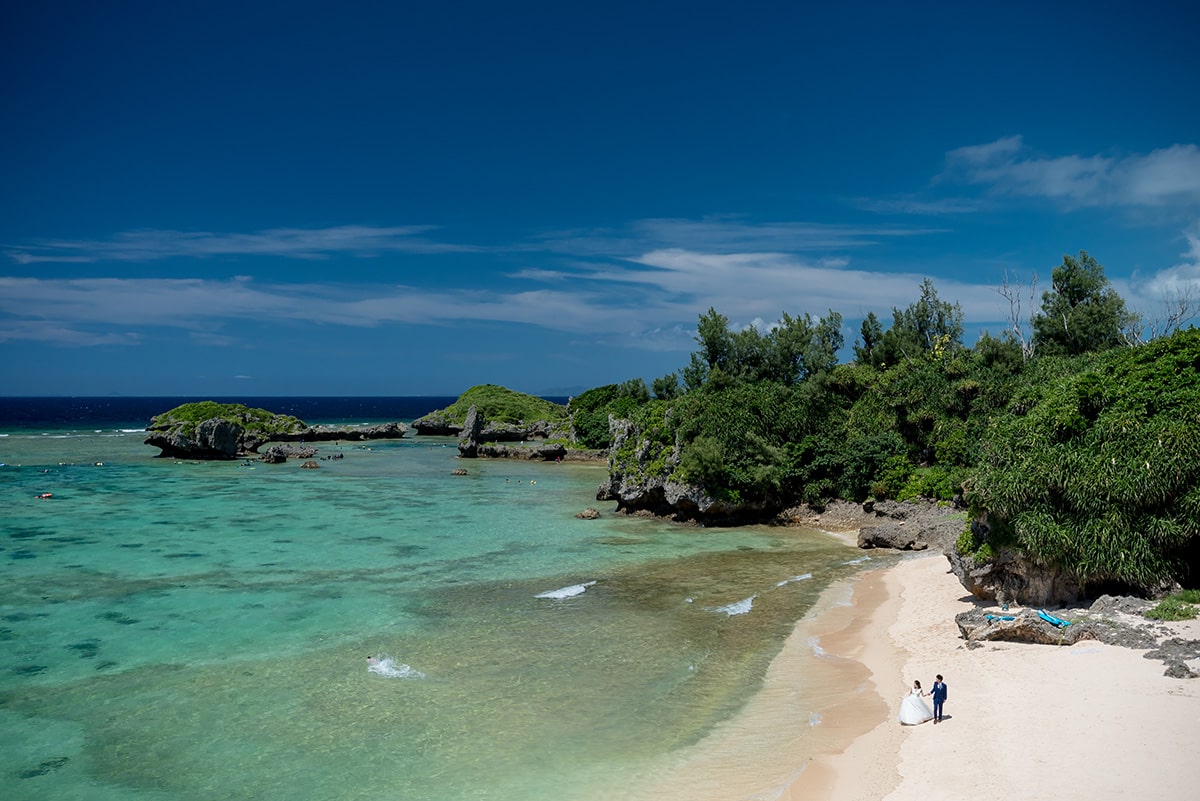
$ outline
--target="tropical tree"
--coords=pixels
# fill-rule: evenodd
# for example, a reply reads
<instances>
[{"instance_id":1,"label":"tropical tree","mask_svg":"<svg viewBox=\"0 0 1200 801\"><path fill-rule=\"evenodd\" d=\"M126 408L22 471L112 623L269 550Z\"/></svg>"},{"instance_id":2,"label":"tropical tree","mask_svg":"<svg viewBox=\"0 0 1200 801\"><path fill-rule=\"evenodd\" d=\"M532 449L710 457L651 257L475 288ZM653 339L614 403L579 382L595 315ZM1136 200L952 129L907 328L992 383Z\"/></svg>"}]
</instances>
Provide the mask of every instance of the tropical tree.
<instances>
[{"instance_id":1,"label":"tropical tree","mask_svg":"<svg viewBox=\"0 0 1200 801\"><path fill-rule=\"evenodd\" d=\"M860 340L855 343L854 348L855 360L861 364L875 364L875 351L883 337L883 330L882 325L874 312L869 312L867 316L862 322L860 330Z\"/></svg>"},{"instance_id":2,"label":"tropical tree","mask_svg":"<svg viewBox=\"0 0 1200 801\"><path fill-rule=\"evenodd\" d=\"M1033 317L1034 345L1040 355L1073 355L1110 349L1126 342L1125 332L1137 323L1138 316L1128 311L1125 302L1113 288L1101 265L1085 251L1081 250L1078 259L1064 254L1062 265L1053 269L1051 289L1042 294L1042 312Z\"/></svg>"},{"instance_id":3,"label":"tropical tree","mask_svg":"<svg viewBox=\"0 0 1200 801\"><path fill-rule=\"evenodd\" d=\"M940 300L932 280L926 277L922 282L920 298L904 310L893 308L893 324L881 337L878 347L872 348L871 355L874 366L893 365L904 359L912 359L923 353L944 352L960 349L962 345L963 325L963 315L960 303L951 304Z\"/></svg>"},{"instance_id":4,"label":"tropical tree","mask_svg":"<svg viewBox=\"0 0 1200 801\"><path fill-rule=\"evenodd\" d=\"M652 381L652 390L656 398L660 400L669 400L677 396L680 392L678 376L674 371Z\"/></svg>"}]
</instances>

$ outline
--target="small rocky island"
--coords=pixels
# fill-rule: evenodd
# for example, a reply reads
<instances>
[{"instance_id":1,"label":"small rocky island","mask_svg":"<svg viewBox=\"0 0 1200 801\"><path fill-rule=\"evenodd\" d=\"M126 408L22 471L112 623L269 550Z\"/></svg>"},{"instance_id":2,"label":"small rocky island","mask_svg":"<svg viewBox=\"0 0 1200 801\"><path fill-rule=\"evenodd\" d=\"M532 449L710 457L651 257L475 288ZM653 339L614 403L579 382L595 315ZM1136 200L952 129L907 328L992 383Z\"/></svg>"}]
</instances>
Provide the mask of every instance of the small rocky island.
<instances>
[{"instance_id":1,"label":"small rocky island","mask_svg":"<svg viewBox=\"0 0 1200 801\"><path fill-rule=\"evenodd\" d=\"M242 405L202 401L179 406L151 418L145 444L161 448L160 457L202 460L228 460L253 457L270 462L283 462L289 457L310 459L318 450L309 443L335 441L359 441L402 438L407 432L407 426L398 422L361 426L310 426L298 418ZM264 454L258 450L269 443L274 443Z\"/></svg>"}]
</instances>

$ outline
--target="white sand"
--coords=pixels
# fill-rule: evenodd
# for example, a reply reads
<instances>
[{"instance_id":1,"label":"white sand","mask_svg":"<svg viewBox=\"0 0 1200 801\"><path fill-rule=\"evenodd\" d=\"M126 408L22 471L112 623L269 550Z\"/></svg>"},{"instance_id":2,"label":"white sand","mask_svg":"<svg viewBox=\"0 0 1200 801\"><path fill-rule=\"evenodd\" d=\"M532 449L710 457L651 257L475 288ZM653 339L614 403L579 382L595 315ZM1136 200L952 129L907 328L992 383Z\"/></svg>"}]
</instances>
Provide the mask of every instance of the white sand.
<instances>
[{"instance_id":1,"label":"white sand","mask_svg":"<svg viewBox=\"0 0 1200 801\"><path fill-rule=\"evenodd\" d=\"M779 799L923 801L1028 801L1085 798L1094 800L1196 797L1200 787L1200 764L1192 738L1200 716L1200 679L1167 679L1162 662L1143 658L1144 652L1086 641L1071 647L989 642L979 649L965 649L953 616L974 606L941 555L907 560L883 573L887 596L879 608L862 610L871 620L857 635L859 643L843 644L848 656L861 659L888 705L888 715L839 754L816 758ZM900 701L915 677L928 689L937 673L944 675L949 691L944 723L902 728L896 721ZM1177 636L1200 639L1200 623L1170 623Z\"/></svg>"}]
</instances>

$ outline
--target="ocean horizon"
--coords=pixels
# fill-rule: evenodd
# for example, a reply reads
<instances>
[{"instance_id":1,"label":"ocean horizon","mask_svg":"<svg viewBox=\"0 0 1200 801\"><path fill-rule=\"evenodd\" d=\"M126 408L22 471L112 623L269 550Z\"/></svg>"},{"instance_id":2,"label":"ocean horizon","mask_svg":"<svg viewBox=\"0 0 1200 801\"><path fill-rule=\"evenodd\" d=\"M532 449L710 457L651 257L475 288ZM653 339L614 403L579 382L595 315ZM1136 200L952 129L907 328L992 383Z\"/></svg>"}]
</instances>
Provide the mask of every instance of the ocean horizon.
<instances>
[{"instance_id":1,"label":"ocean horizon","mask_svg":"<svg viewBox=\"0 0 1200 801\"><path fill-rule=\"evenodd\" d=\"M318 470L300 470L297 463L193 462L162 458L142 441L149 416L191 398L0 398L0 558L5 566L0 605L0 737L9 744L0 784L7 799L359 799L385 795L413 799L633 799L745 708L789 634L827 589L868 567L858 550L820 532L760 526L709 530L614 514L594 498L604 465L459 459L453 438L410 436L394 441L322 444ZM295 415L311 424L409 420L454 401L448 397L410 398L239 398L230 400ZM788 711L819 734L823 696L815 690ZM587 505L602 509L599 521L574 518Z\"/></svg>"}]
</instances>

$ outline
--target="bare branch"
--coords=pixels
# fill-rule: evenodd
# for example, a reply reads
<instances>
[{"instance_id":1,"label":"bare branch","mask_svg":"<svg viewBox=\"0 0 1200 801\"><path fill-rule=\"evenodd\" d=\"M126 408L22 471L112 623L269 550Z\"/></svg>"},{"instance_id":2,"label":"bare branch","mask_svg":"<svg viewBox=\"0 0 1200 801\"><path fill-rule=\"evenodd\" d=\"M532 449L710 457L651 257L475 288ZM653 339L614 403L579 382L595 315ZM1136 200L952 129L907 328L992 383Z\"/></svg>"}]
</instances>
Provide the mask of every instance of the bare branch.
<instances>
[{"instance_id":1,"label":"bare branch","mask_svg":"<svg viewBox=\"0 0 1200 801\"><path fill-rule=\"evenodd\" d=\"M1003 282L995 291L1003 297L1009 304L1007 319L1008 329L1006 333L1020 346L1023 360L1027 360L1033 356L1035 346L1032 335L1032 317L1036 296L1037 274L1032 275L1029 290L1029 311L1023 314L1022 306L1023 300L1023 289L1021 283L1014 278L1011 279L1006 269Z\"/></svg>"}]
</instances>

